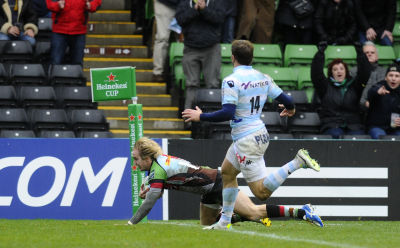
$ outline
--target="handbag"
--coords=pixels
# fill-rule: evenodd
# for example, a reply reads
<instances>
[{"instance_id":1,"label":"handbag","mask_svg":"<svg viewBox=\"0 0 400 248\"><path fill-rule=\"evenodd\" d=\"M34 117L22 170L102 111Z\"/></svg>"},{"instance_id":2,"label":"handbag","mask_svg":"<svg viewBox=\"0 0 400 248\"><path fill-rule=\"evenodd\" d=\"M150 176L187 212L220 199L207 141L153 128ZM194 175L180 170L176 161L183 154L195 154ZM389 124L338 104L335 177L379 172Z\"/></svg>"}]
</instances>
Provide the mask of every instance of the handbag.
<instances>
[{"instance_id":1,"label":"handbag","mask_svg":"<svg viewBox=\"0 0 400 248\"><path fill-rule=\"evenodd\" d=\"M310 15L314 12L314 7L310 0L292 0L288 2L289 5L292 10L297 18L302 18L306 17Z\"/></svg>"}]
</instances>

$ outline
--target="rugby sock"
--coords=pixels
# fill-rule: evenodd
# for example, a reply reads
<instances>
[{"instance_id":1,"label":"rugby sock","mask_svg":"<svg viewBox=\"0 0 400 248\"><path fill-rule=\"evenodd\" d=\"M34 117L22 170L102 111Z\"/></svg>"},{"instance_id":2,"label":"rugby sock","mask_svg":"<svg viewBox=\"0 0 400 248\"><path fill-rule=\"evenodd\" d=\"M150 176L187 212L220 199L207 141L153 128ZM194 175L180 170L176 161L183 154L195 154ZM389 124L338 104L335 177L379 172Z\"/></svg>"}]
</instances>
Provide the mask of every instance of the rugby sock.
<instances>
[{"instance_id":1,"label":"rugby sock","mask_svg":"<svg viewBox=\"0 0 400 248\"><path fill-rule=\"evenodd\" d=\"M290 217L294 218L303 219L303 217L305 214L305 210L301 209L284 206L276 205L267 205L266 208L267 212L267 216L270 218L279 217Z\"/></svg>"},{"instance_id":2,"label":"rugby sock","mask_svg":"<svg viewBox=\"0 0 400 248\"><path fill-rule=\"evenodd\" d=\"M232 213L233 215L234 206L238 193L238 188L224 188L222 192L223 198L223 205L221 219L220 217L219 223L223 225L227 225L231 223Z\"/></svg>"},{"instance_id":3,"label":"rugby sock","mask_svg":"<svg viewBox=\"0 0 400 248\"><path fill-rule=\"evenodd\" d=\"M276 170L270 174L264 179L263 183L264 187L271 191L272 192L276 190L286 179L288 176L296 170L300 168L301 168L301 164L298 160L294 159L277 170Z\"/></svg>"}]
</instances>

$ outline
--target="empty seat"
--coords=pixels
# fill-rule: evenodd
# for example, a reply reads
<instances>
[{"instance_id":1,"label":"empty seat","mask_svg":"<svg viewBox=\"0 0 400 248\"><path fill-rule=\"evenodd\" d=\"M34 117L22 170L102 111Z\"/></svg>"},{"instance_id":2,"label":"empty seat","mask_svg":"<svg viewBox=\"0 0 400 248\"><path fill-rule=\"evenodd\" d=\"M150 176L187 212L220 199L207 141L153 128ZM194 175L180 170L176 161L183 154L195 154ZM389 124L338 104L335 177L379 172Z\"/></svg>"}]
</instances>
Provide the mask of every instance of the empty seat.
<instances>
[{"instance_id":1,"label":"empty seat","mask_svg":"<svg viewBox=\"0 0 400 248\"><path fill-rule=\"evenodd\" d=\"M231 49L232 45L229 43L221 43L221 61L222 63L226 63L231 64L231 54L232 56Z\"/></svg>"},{"instance_id":2,"label":"empty seat","mask_svg":"<svg viewBox=\"0 0 400 248\"><path fill-rule=\"evenodd\" d=\"M363 135L343 135L340 137L341 139L352 140L365 140L372 139L370 135L365 134Z\"/></svg>"},{"instance_id":3,"label":"empty seat","mask_svg":"<svg viewBox=\"0 0 400 248\"><path fill-rule=\"evenodd\" d=\"M170 44L169 55L170 59L169 63L172 68L174 65L174 64L182 62L183 54L184 43L178 42L173 42Z\"/></svg>"},{"instance_id":4,"label":"empty seat","mask_svg":"<svg viewBox=\"0 0 400 248\"><path fill-rule=\"evenodd\" d=\"M38 136L38 137L43 138L74 138L76 137L74 132L70 130L43 130L42 132L41 130Z\"/></svg>"},{"instance_id":5,"label":"empty seat","mask_svg":"<svg viewBox=\"0 0 400 248\"><path fill-rule=\"evenodd\" d=\"M284 66L287 67L294 65L305 66L311 65L312 60L314 56L317 51L317 47L314 45L301 45L289 44L285 46L284 59Z\"/></svg>"},{"instance_id":6,"label":"empty seat","mask_svg":"<svg viewBox=\"0 0 400 248\"><path fill-rule=\"evenodd\" d=\"M313 106L309 100L307 93L305 90L291 90L289 91L285 91L285 93L291 97L296 107L296 110L301 111L309 111L313 109Z\"/></svg>"},{"instance_id":7,"label":"empty seat","mask_svg":"<svg viewBox=\"0 0 400 248\"><path fill-rule=\"evenodd\" d=\"M19 92L19 97L20 105L26 108L35 107L53 108L56 104L56 95L54 90L53 87L49 86L21 86Z\"/></svg>"},{"instance_id":8,"label":"empty seat","mask_svg":"<svg viewBox=\"0 0 400 248\"><path fill-rule=\"evenodd\" d=\"M112 133L108 131L84 131L79 133L78 137L85 138L112 138L114 137L113 133Z\"/></svg>"},{"instance_id":9,"label":"empty seat","mask_svg":"<svg viewBox=\"0 0 400 248\"><path fill-rule=\"evenodd\" d=\"M84 86L86 83L86 79L84 76L83 70L81 65L70 65L64 64L66 65L51 65L49 68L49 79L52 84L71 85L77 85Z\"/></svg>"},{"instance_id":10,"label":"empty seat","mask_svg":"<svg viewBox=\"0 0 400 248\"><path fill-rule=\"evenodd\" d=\"M28 41L18 40L11 40L13 41L9 41L5 42L3 48L1 52L1 58L0 56L1 61L9 63L29 63L32 61L33 57L33 50L31 45Z\"/></svg>"},{"instance_id":11,"label":"empty seat","mask_svg":"<svg viewBox=\"0 0 400 248\"><path fill-rule=\"evenodd\" d=\"M233 65L229 64L222 64L221 66L220 73L220 77L222 81L225 77L226 77L233 73Z\"/></svg>"},{"instance_id":12,"label":"empty seat","mask_svg":"<svg viewBox=\"0 0 400 248\"><path fill-rule=\"evenodd\" d=\"M34 61L38 63L49 63L50 61L51 47L51 43L48 41L37 41L36 44L34 54Z\"/></svg>"},{"instance_id":13,"label":"empty seat","mask_svg":"<svg viewBox=\"0 0 400 248\"><path fill-rule=\"evenodd\" d=\"M394 50L392 46L380 46L378 45L376 46L377 50L379 59L378 60L378 64L383 65L391 65L395 59L396 59Z\"/></svg>"},{"instance_id":14,"label":"empty seat","mask_svg":"<svg viewBox=\"0 0 400 248\"><path fill-rule=\"evenodd\" d=\"M205 129L207 133L205 138L211 139L228 140L232 140L231 136L231 132L230 121L226 121L222 122L205 122L202 128Z\"/></svg>"},{"instance_id":15,"label":"empty seat","mask_svg":"<svg viewBox=\"0 0 400 248\"><path fill-rule=\"evenodd\" d=\"M8 130L4 129L0 131L0 137L3 138L34 138L36 137L34 132L31 130Z\"/></svg>"},{"instance_id":16,"label":"empty seat","mask_svg":"<svg viewBox=\"0 0 400 248\"><path fill-rule=\"evenodd\" d=\"M288 133L269 133L270 140L274 140L289 139L294 139L294 136L292 134Z\"/></svg>"},{"instance_id":17,"label":"empty seat","mask_svg":"<svg viewBox=\"0 0 400 248\"><path fill-rule=\"evenodd\" d=\"M50 40L52 31L52 18L47 18L41 17L43 18L38 18L38 29L39 31L37 36L37 40Z\"/></svg>"},{"instance_id":18,"label":"empty seat","mask_svg":"<svg viewBox=\"0 0 400 248\"><path fill-rule=\"evenodd\" d=\"M95 108L97 107L97 103L92 102L92 99L91 88L86 86L65 86L61 87L56 87L55 90L59 107L64 108Z\"/></svg>"},{"instance_id":19,"label":"empty seat","mask_svg":"<svg viewBox=\"0 0 400 248\"><path fill-rule=\"evenodd\" d=\"M275 133L279 133L284 132L286 128L286 124L287 118L284 118L280 117L279 112L272 112L266 111L268 112L262 112L260 117L261 119L265 124L268 131L268 132Z\"/></svg>"},{"instance_id":20,"label":"empty seat","mask_svg":"<svg viewBox=\"0 0 400 248\"><path fill-rule=\"evenodd\" d=\"M281 66L283 65L282 60L282 53L279 45L277 44L253 44L254 48L253 57L253 64L261 64L275 66Z\"/></svg>"},{"instance_id":21,"label":"empty seat","mask_svg":"<svg viewBox=\"0 0 400 248\"><path fill-rule=\"evenodd\" d=\"M69 112L72 128L75 132L87 130L91 130L108 131L109 129L109 124L106 120L104 113L100 110L94 109L74 109L70 111Z\"/></svg>"},{"instance_id":22,"label":"empty seat","mask_svg":"<svg viewBox=\"0 0 400 248\"><path fill-rule=\"evenodd\" d=\"M43 67L42 64L12 64L10 68L10 80L14 83L19 85L28 84L46 84L47 82L47 77Z\"/></svg>"},{"instance_id":23,"label":"empty seat","mask_svg":"<svg viewBox=\"0 0 400 248\"><path fill-rule=\"evenodd\" d=\"M29 129L30 125L30 123L27 115L25 109L21 108L0 108L0 129Z\"/></svg>"},{"instance_id":24,"label":"empty seat","mask_svg":"<svg viewBox=\"0 0 400 248\"><path fill-rule=\"evenodd\" d=\"M341 46L328 46L326 50L325 51L325 65L327 65L333 60L337 58L341 58L344 62L351 66L356 66L357 64L356 58L357 56L354 46L351 46L343 45Z\"/></svg>"},{"instance_id":25,"label":"empty seat","mask_svg":"<svg viewBox=\"0 0 400 248\"><path fill-rule=\"evenodd\" d=\"M3 64L0 63L0 84L8 84L9 82L9 77L8 73Z\"/></svg>"},{"instance_id":26,"label":"empty seat","mask_svg":"<svg viewBox=\"0 0 400 248\"><path fill-rule=\"evenodd\" d=\"M384 140L396 141L400 141L400 136L398 135L383 135L379 136L379 139Z\"/></svg>"},{"instance_id":27,"label":"empty seat","mask_svg":"<svg viewBox=\"0 0 400 248\"><path fill-rule=\"evenodd\" d=\"M221 108L221 102L222 98L221 93L221 89L198 89L196 93L195 105L202 109L204 113L205 112L208 112L218 110Z\"/></svg>"},{"instance_id":28,"label":"empty seat","mask_svg":"<svg viewBox=\"0 0 400 248\"><path fill-rule=\"evenodd\" d=\"M179 89L184 90L185 88L185 76L183 71L183 67L182 64L178 64L173 67L174 74L174 78L175 84L178 88Z\"/></svg>"},{"instance_id":29,"label":"empty seat","mask_svg":"<svg viewBox=\"0 0 400 248\"><path fill-rule=\"evenodd\" d=\"M296 90L298 85L297 80L297 75L295 71L291 68L287 67L275 67L261 66L257 65L253 67L263 73L268 74L275 82L280 87L285 90Z\"/></svg>"},{"instance_id":30,"label":"empty seat","mask_svg":"<svg viewBox=\"0 0 400 248\"><path fill-rule=\"evenodd\" d=\"M320 123L321 125L320 119L318 113L314 112L297 112L296 114L288 119L288 127L290 132L293 133L309 133L318 134L320 131Z\"/></svg>"},{"instance_id":31,"label":"empty seat","mask_svg":"<svg viewBox=\"0 0 400 248\"><path fill-rule=\"evenodd\" d=\"M393 29L392 36L393 34L394 43L399 43L400 41L400 21L396 21ZM398 3L397 5L399 5Z\"/></svg>"},{"instance_id":32,"label":"empty seat","mask_svg":"<svg viewBox=\"0 0 400 248\"><path fill-rule=\"evenodd\" d=\"M0 85L0 106L3 107L17 107L18 103L18 100L16 91L13 85Z\"/></svg>"},{"instance_id":33,"label":"empty seat","mask_svg":"<svg viewBox=\"0 0 400 248\"><path fill-rule=\"evenodd\" d=\"M33 130L38 133L43 130L65 130L69 129L69 120L65 110L61 109L32 109L28 112L30 117Z\"/></svg>"},{"instance_id":34,"label":"empty seat","mask_svg":"<svg viewBox=\"0 0 400 248\"><path fill-rule=\"evenodd\" d=\"M303 139L320 140L332 139L334 138L330 135L318 134L302 134L298 136L300 137L299 138Z\"/></svg>"}]
</instances>

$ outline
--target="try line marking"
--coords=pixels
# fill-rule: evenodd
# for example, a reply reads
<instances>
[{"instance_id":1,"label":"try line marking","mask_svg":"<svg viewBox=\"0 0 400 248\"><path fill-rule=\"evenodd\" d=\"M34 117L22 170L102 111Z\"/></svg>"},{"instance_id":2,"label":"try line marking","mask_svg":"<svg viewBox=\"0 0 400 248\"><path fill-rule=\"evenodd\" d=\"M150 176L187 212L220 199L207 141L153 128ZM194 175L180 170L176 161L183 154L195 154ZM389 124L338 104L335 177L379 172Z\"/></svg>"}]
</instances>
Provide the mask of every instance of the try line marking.
<instances>
[{"instance_id":1,"label":"try line marking","mask_svg":"<svg viewBox=\"0 0 400 248\"><path fill-rule=\"evenodd\" d=\"M245 235L262 237L266 238L270 238L292 242L302 242L314 244L318 245L322 245L334 247L353 248L365 248L361 246L357 246L346 244L339 244L337 243L318 240L296 238L285 236L274 234L256 232L252 231L247 231L231 230L228 232L231 232ZM180 226L199 227L199 225L183 223L173 222L151 222L151 224L155 224L174 225ZM205 232L209 232L213 230L204 230Z\"/></svg>"}]
</instances>

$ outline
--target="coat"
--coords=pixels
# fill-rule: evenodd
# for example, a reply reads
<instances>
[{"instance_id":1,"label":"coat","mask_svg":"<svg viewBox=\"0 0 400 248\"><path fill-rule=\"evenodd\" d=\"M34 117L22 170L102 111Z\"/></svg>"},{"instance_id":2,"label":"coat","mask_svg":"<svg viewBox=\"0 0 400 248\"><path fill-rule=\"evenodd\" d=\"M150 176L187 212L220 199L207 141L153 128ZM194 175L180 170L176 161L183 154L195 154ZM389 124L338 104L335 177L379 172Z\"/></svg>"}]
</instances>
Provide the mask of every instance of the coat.
<instances>
[{"instance_id":1,"label":"coat","mask_svg":"<svg viewBox=\"0 0 400 248\"><path fill-rule=\"evenodd\" d=\"M32 7L32 4L30 0L15 0L18 1L18 13L17 21L23 25L23 30L32 29L35 35L38 33L37 21L37 17L36 13ZM3 0L0 10L0 32L7 34L10 27L13 26L12 19L12 14L7 0Z\"/></svg>"}]
</instances>

